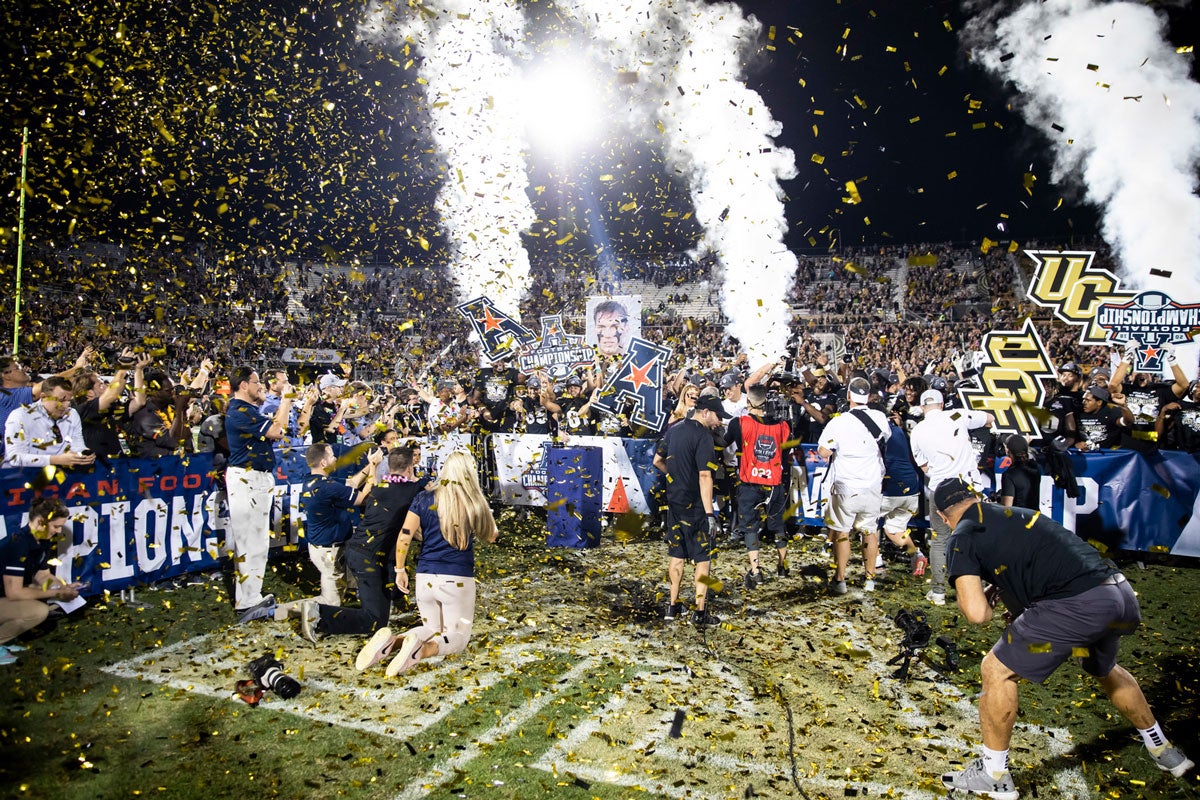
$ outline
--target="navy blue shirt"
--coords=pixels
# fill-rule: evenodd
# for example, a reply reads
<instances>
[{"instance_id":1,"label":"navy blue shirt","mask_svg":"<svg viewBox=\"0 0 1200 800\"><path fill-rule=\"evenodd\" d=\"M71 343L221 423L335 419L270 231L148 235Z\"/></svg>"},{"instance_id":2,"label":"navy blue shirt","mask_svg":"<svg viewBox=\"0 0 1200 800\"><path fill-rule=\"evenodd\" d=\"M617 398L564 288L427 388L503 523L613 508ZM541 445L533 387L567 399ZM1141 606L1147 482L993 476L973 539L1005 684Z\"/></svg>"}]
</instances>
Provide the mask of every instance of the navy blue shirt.
<instances>
[{"instance_id":1,"label":"navy blue shirt","mask_svg":"<svg viewBox=\"0 0 1200 800\"><path fill-rule=\"evenodd\" d=\"M348 538L349 527L343 524L342 511L353 508L356 491L343 482L321 475L313 475L306 482L300 498L300 509L306 515L305 537L307 544L327 547L340 544Z\"/></svg>"},{"instance_id":2,"label":"navy blue shirt","mask_svg":"<svg viewBox=\"0 0 1200 800\"><path fill-rule=\"evenodd\" d=\"M419 517L421 524L423 541L422 548L417 560L417 573L436 574L474 577L474 556L473 552L474 536L469 537L466 550L457 550L442 537L435 496L432 491L422 491L412 502L409 511Z\"/></svg>"},{"instance_id":3,"label":"navy blue shirt","mask_svg":"<svg viewBox=\"0 0 1200 800\"><path fill-rule=\"evenodd\" d=\"M243 400L234 398L229 404L226 414L225 427L230 453L227 464L231 467L239 467L268 472L273 472L276 467L273 443L266 435L274 420L260 414L258 408Z\"/></svg>"},{"instance_id":4,"label":"navy blue shirt","mask_svg":"<svg viewBox=\"0 0 1200 800\"><path fill-rule=\"evenodd\" d=\"M887 441L885 451L885 473L882 486L882 494L886 497L901 497L919 494L922 489L921 477L913 463L910 446L903 429L890 421L890 435Z\"/></svg>"},{"instance_id":5,"label":"navy blue shirt","mask_svg":"<svg viewBox=\"0 0 1200 800\"><path fill-rule=\"evenodd\" d=\"M31 532L30 527L26 527L0 541L0 568L5 576L20 577L24 587L34 582L34 576L39 572L48 568L51 555L49 543L37 539ZM0 579L0 597L5 595L3 581Z\"/></svg>"}]
</instances>

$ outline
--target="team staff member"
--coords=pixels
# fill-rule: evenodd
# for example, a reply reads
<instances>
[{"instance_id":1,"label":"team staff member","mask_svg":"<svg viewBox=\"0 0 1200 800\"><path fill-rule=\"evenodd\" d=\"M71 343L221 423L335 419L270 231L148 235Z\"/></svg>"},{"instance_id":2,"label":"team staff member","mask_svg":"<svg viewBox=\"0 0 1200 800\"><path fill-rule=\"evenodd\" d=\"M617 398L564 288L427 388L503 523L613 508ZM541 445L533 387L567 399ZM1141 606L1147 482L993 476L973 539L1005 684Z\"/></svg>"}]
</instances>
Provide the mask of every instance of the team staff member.
<instances>
[{"instance_id":1,"label":"team staff member","mask_svg":"<svg viewBox=\"0 0 1200 800\"><path fill-rule=\"evenodd\" d=\"M1136 679L1116 662L1121 637L1132 634L1142 622L1137 598L1124 576L1087 543L1062 526L1036 511L984 503L963 480L954 477L940 482L934 498L938 516L953 530L948 568L956 589L958 606L972 624L990 624L997 594L1014 619L981 663L982 690L979 706L983 743L982 756L962 771L942 775L946 788L1010 800L1018 797L1007 763L1009 744L1018 709L1018 682L1023 679L1042 684L1068 658L1084 652L1079 664L1098 681L1120 713L1136 726L1156 766L1179 778L1195 764L1167 741ZM985 581L995 589L984 592Z\"/></svg>"},{"instance_id":2,"label":"team staff member","mask_svg":"<svg viewBox=\"0 0 1200 800\"><path fill-rule=\"evenodd\" d=\"M783 516L787 495L783 482L784 469L790 469L791 451L784 445L793 438L789 422L767 415L767 386L756 384L749 387L746 394L748 413L730 421L724 442L726 447L736 449L738 463L737 510L737 536L745 542L750 567L743 580L746 589L753 589L765 580L759 561L760 548L759 535L764 525L774 535L778 557L776 572L781 578L787 575L787 538Z\"/></svg>"},{"instance_id":3,"label":"team staff member","mask_svg":"<svg viewBox=\"0 0 1200 800\"><path fill-rule=\"evenodd\" d=\"M817 453L831 462L824 483L830 487L825 520L836 561L836 570L829 590L835 595L847 594L846 574L851 548L850 531L858 530L864 539L865 591L873 591L879 544L877 527L882 505L882 487L886 441L891 436L888 421L881 411L867 408L871 387L866 378L856 377L848 383L849 411L834 417L823 429Z\"/></svg>"},{"instance_id":4,"label":"team staff member","mask_svg":"<svg viewBox=\"0 0 1200 800\"><path fill-rule=\"evenodd\" d=\"M1028 443L1020 433L1013 433L1004 438L1004 446L1012 465L1002 474L1000 497L1002 505L1038 510L1040 498L1041 471L1037 464L1030 457Z\"/></svg>"},{"instance_id":5,"label":"team staff member","mask_svg":"<svg viewBox=\"0 0 1200 800\"><path fill-rule=\"evenodd\" d=\"M70 405L73 398L72 384L69 379L56 375L42 382L40 400L17 408L9 415L4 427L5 451L3 467L42 467L51 466L84 467L94 463L95 456L86 449L79 413Z\"/></svg>"},{"instance_id":6,"label":"team staff member","mask_svg":"<svg viewBox=\"0 0 1200 800\"><path fill-rule=\"evenodd\" d=\"M50 609L45 600L74 600L83 586L77 583L67 584L52 573L49 561L58 554L52 543L61 537L68 515L65 505L57 499L42 499L34 503L29 513L29 524L0 542L0 570L4 571L0 590L0 666L16 662L14 653L25 649L8 643L18 636L42 623L47 618Z\"/></svg>"},{"instance_id":7,"label":"team staff member","mask_svg":"<svg viewBox=\"0 0 1200 800\"><path fill-rule=\"evenodd\" d=\"M668 526L667 539L669 559L670 594L665 620L673 620L685 610L678 599L686 559L692 561L694 566L696 609L692 617L693 624L704 625L719 623L719 618L707 610L705 579L709 574L718 528L713 505L713 472L717 467L712 431L718 428L728 416L719 398L704 396L697 400L691 416L669 428L658 446L654 459L654 466L667 475L666 495L668 510Z\"/></svg>"},{"instance_id":8,"label":"team staff member","mask_svg":"<svg viewBox=\"0 0 1200 800\"><path fill-rule=\"evenodd\" d=\"M932 586L926 597L933 605L945 605L946 575L946 550L951 531L933 511L933 493L942 481L953 478L965 478L975 490L982 490L983 484L969 434L970 429L994 425L994 419L990 413L968 410L945 411L942 392L932 388L921 395L922 419L913 430L910 439L915 462L926 474L926 496L930 510L930 538L928 545L932 578Z\"/></svg>"},{"instance_id":9,"label":"team staff member","mask_svg":"<svg viewBox=\"0 0 1200 800\"><path fill-rule=\"evenodd\" d=\"M226 474L230 524L228 539L234 562L235 574L234 600L239 623L273 617L276 600L272 594L263 595L261 589L267 561L276 464L273 442L285 437L293 399L290 384L285 382L280 386L282 401L273 418L264 417L258 410L265 399L266 387L252 367L245 366L237 368L230 378L231 400L227 409L225 427L230 452Z\"/></svg>"}]
</instances>

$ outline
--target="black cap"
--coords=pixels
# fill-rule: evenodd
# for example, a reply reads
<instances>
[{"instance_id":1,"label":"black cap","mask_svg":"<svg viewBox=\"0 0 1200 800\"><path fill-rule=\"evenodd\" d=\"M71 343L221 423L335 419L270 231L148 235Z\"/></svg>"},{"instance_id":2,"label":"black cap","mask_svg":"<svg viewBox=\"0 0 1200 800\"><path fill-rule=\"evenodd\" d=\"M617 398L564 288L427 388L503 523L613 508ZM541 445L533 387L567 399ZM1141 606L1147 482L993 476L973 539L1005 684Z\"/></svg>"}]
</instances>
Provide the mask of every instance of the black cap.
<instances>
[{"instance_id":1,"label":"black cap","mask_svg":"<svg viewBox=\"0 0 1200 800\"><path fill-rule=\"evenodd\" d=\"M698 410L706 410L713 411L721 419L728 419L732 417L725 409L721 400L716 397L710 396L702 396L696 401L695 408Z\"/></svg>"},{"instance_id":2,"label":"black cap","mask_svg":"<svg viewBox=\"0 0 1200 800\"><path fill-rule=\"evenodd\" d=\"M934 503L937 509L942 512L968 499L978 499L978 494L973 491L969 485L959 478L950 478L939 483L934 493Z\"/></svg>"},{"instance_id":3,"label":"black cap","mask_svg":"<svg viewBox=\"0 0 1200 800\"><path fill-rule=\"evenodd\" d=\"M566 387L577 386L583 387L583 381L579 376L575 375L571 375L566 382Z\"/></svg>"},{"instance_id":4,"label":"black cap","mask_svg":"<svg viewBox=\"0 0 1200 800\"><path fill-rule=\"evenodd\" d=\"M1059 372L1069 372L1081 376L1082 372L1079 366L1074 362L1069 361L1065 363L1059 368Z\"/></svg>"},{"instance_id":5,"label":"black cap","mask_svg":"<svg viewBox=\"0 0 1200 800\"><path fill-rule=\"evenodd\" d=\"M1085 392L1085 394L1089 394L1099 401L1106 403L1111 400L1111 394L1108 389L1098 385L1095 385L1088 388Z\"/></svg>"},{"instance_id":6,"label":"black cap","mask_svg":"<svg viewBox=\"0 0 1200 800\"><path fill-rule=\"evenodd\" d=\"M1014 433L1007 436L1004 440L1004 444L1007 449L1014 454L1021 453L1028 454L1029 450L1027 440L1020 433Z\"/></svg>"}]
</instances>

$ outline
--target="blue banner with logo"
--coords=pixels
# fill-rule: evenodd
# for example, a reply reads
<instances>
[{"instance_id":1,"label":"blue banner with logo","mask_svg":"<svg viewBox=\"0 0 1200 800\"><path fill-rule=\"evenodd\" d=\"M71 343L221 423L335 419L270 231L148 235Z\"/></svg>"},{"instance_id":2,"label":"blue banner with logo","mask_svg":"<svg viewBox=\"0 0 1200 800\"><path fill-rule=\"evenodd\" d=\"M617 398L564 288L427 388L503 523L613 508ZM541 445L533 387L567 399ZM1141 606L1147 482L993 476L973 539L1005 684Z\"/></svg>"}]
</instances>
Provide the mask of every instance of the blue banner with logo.
<instances>
[{"instance_id":1,"label":"blue banner with logo","mask_svg":"<svg viewBox=\"0 0 1200 800\"><path fill-rule=\"evenodd\" d=\"M58 471L49 477L40 469L0 469L0 540L27 524L28 509L38 492L63 499L72 517L54 569L61 579L87 583L86 596L218 567L228 521L221 485L211 476L211 455L201 454L180 458L117 460L87 471ZM1086 539L1112 549L1200 557L1200 456L1166 451L1147 457L1135 452L1121 450L1070 455L1080 492L1072 499L1044 473L1041 484L1040 510ZM651 495L662 477L652 465L655 440L580 438L574 446L594 446L605 455L603 511L647 513ZM298 503L308 471L298 452L279 455L273 515L273 545L297 544L304 520ZM821 487L826 465L811 445L804 446L807 485L801 492L799 514L808 525L821 525L825 507ZM986 477L998 485L1000 471Z\"/></svg>"}]
</instances>

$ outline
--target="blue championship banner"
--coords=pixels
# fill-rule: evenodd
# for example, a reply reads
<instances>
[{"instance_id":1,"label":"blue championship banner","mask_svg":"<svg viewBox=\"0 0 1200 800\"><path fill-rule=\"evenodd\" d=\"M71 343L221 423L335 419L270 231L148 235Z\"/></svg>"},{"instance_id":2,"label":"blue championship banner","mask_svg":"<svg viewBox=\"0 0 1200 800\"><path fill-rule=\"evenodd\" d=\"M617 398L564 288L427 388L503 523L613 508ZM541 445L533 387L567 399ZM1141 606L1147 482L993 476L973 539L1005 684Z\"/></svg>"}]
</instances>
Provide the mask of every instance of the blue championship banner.
<instances>
[{"instance_id":1,"label":"blue championship banner","mask_svg":"<svg viewBox=\"0 0 1200 800\"><path fill-rule=\"evenodd\" d=\"M42 494L61 498L71 513L54 571L63 580L87 583L86 596L219 567L228 520L223 488L211 477L211 455L200 454L182 458L116 460L111 467L60 473L48 483L41 469L0 469L0 540L24 527L38 485ZM1080 492L1072 499L1043 474L1039 509L1086 539L1111 549L1200 557L1200 457L1166 450L1148 458L1130 450L1069 454ZM595 447L602 452L603 486L602 509L610 513L648 513L651 494L662 475L651 465L655 440L578 437L569 446ZM307 469L298 453L280 454L276 478L273 545L297 544L304 519L298 507ZM797 512L807 525L821 525L825 507L821 487L826 465L811 445L804 445L807 480ZM498 477L517 481L531 504L529 494L541 494L535 481L518 474ZM535 470L545 452L541 442L529 442L538 457L515 460ZM1000 470L984 477L997 487L1003 464Z\"/></svg>"},{"instance_id":2,"label":"blue championship banner","mask_svg":"<svg viewBox=\"0 0 1200 800\"><path fill-rule=\"evenodd\" d=\"M1041 478L1039 510L1092 543L1111 549L1200 557L1200 456L1164 450L1149 458L1129 450L1111 450L1084 454L1072 450L1069 456L1079 490L1078 497L1070 498L1047 473ZM806 525L821 526L825 508L822 484L828 463L816 453L816 445L804 445L808 484L802 496L802 506L798 511ZM988 490L998 490L1006 462L998 460L995 473L982 475ZM915 516L909 526L916 528L929 527L925 520Z\"/></svg>"}]
</instances>

